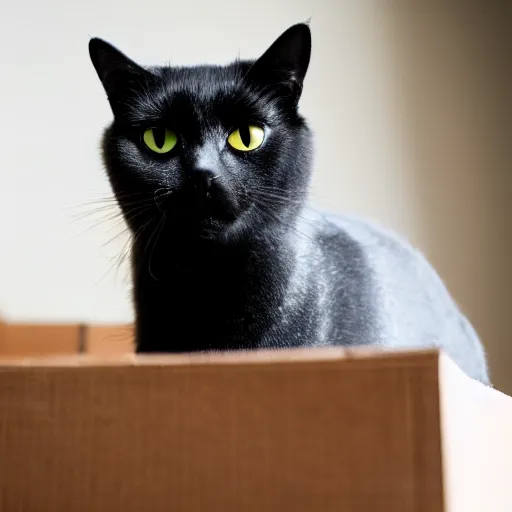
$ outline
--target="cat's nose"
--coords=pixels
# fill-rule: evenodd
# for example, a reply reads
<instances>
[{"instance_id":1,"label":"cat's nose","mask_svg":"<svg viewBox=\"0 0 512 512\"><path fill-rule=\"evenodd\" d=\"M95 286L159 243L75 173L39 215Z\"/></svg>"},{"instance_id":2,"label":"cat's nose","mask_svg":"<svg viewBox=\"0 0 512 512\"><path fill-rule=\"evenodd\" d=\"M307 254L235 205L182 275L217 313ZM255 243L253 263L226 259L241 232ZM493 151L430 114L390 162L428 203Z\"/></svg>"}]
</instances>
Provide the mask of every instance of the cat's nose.
<instances>
[{"instance_id":1,"label":"cat's nose","mask_svg":"<svg viewBox=\"0 0 512 512\"><path fill-rule=\"evenodd\" d=\"M193 170L190 174L189 178L192 185L198 192L208 192L212 187L214 183L218 176L213 170L209 169L202 168L198 168Z\"/></svg>"}]
</instances>

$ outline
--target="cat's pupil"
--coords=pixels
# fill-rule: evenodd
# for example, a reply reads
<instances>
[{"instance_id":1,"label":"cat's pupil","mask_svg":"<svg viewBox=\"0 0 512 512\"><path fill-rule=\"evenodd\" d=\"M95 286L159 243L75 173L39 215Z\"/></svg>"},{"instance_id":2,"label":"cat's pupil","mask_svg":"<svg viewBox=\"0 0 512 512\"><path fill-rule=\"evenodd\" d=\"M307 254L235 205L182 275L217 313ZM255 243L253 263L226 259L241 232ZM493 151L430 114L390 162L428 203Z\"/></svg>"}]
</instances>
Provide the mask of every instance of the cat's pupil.
<instances>
[{"instance_id":1,"label":"cat's pupil","mask_svg":"<svg viewBox=\"0 0 512 512\"><path fill-rule=\"evenodd\" d=\"M160 149L163 147L165 140L165 133L166 133L165 129L161 128L153 128L153 135L154 141L157 147Z\"/></svg>"},{"instance_id":2,"label":"cat's pupil","mask_svg":"<svg viewBox=\"0 0 512 512\"><path fill-rule=\"evenodd\" d=\"M251 138L250 133L249 126L244 126L239 129L239 131L241 140L243 144L247 147L249 147Z\"/></svg>"}]
</instances>

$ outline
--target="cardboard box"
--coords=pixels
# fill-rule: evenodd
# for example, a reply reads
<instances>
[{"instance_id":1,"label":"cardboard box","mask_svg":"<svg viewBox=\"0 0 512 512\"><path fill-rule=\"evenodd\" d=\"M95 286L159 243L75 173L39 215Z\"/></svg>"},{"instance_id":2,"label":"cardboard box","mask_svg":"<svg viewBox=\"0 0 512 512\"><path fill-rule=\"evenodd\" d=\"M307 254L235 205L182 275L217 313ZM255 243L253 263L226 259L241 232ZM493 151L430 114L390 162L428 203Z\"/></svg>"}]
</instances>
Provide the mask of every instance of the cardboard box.
<instances>
[{"instance_id":1,"label":"cardboard box","mask_svg":"<svg viewBox=\"0 0 512 512\"><path fill-rule=\"evenodd\" d=\"M85 351L90 354L106 356L119 355L134 352L134 340L133 327L129 325L123 326L97 326L86 326L85 343Z\"/></svg>"},{"instance_id":2,"label":"cardboard box","mask_svg":"<svg viewBox=\"0 0 512 512\"><path fill-rule=\"evenodd\" d=\"M0 511L5 512L136 512L262 511L508 512L512 511L512 399L469 379L446 357L435 352L382 352L321 349L208 355L95 357L89 355L0 362Z\"/></svg>"},{"instance_id":3,"label":"cardboard box","mask_svg":"<svg viewBox=\"0 0 512 512\"><path fill-rule=\"evenodd\" d=\"M72 324L13 324L3 323L0 319L0 357L10 356L8 357L25 356L33 357L59 354L75 354L79 351L83 326Z\"/></svg>"},{"instance_id":4,"label":"cardboard box","mask_svg":"<svg viewBox=\"0 0 512 512\"><path fill-rule=\"evenodd\" d=\"M98 325L76 324L31 324L5 323L0 319L0 358L11 358L65 355L85 353L104 356L121 355L134 352L133 329L132 325Z\"/></svg>"}]
</instances>

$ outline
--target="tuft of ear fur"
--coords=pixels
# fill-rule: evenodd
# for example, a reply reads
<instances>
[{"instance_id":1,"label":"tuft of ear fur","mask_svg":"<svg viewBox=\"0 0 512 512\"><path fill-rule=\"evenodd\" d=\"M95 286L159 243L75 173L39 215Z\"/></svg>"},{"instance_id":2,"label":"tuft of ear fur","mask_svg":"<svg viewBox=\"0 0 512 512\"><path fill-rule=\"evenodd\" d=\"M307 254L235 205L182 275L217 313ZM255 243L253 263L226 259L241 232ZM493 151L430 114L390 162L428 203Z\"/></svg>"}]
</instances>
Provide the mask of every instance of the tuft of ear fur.
<instances>
[{"instance_id":1,"label":"tuft of ear fur","mask_svg":"<svg viewBox=\"0 0 512 512\"><path fill-rule=\"evenodd\" d=\"M266 88L272 86L277 93L291 98L294 105L296 105L302 92L303 82L308 69L311 55L311 32L309 26L305 23L299 23L291 27L281 34L259 59L252 65L245 78L250 81Z\"/></svg>"}]
</instances>

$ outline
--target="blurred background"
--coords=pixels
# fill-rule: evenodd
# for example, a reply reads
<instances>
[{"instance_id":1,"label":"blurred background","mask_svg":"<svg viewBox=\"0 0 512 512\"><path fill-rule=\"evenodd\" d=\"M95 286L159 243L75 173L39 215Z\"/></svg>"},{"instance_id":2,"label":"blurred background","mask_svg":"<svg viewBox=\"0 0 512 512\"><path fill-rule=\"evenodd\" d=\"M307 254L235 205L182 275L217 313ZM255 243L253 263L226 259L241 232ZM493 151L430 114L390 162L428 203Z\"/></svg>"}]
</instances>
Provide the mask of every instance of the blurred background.
<instances>
[{"instance_id":1,"label":"blurred background","mask_svg":"<svg viewBox=\"0 0 512 512\"><path fill-rule=\"evenodd\" d=\"M512 206L508 198L512 190L512 63L512 2L293 0L246 2L235 1L91 0L84 2L26 0L3 5L0 26L0 314L5 322L23 324L92 324L98 327L131 323L129 263L116 261L129 240L113 208L98 209L111 195L99 156L100 131L112 120L109 105L88 56L88 38L101 36L142 64L226 63L236 57L258 57L288 25L311 18L313 53L301 106L316 134L316 160L312 196L316 203L334 210L360 213L406 236L426 253L483 339L490 362L494 384L512 394L512 271Z\"/></svg>"}]
</instances>

